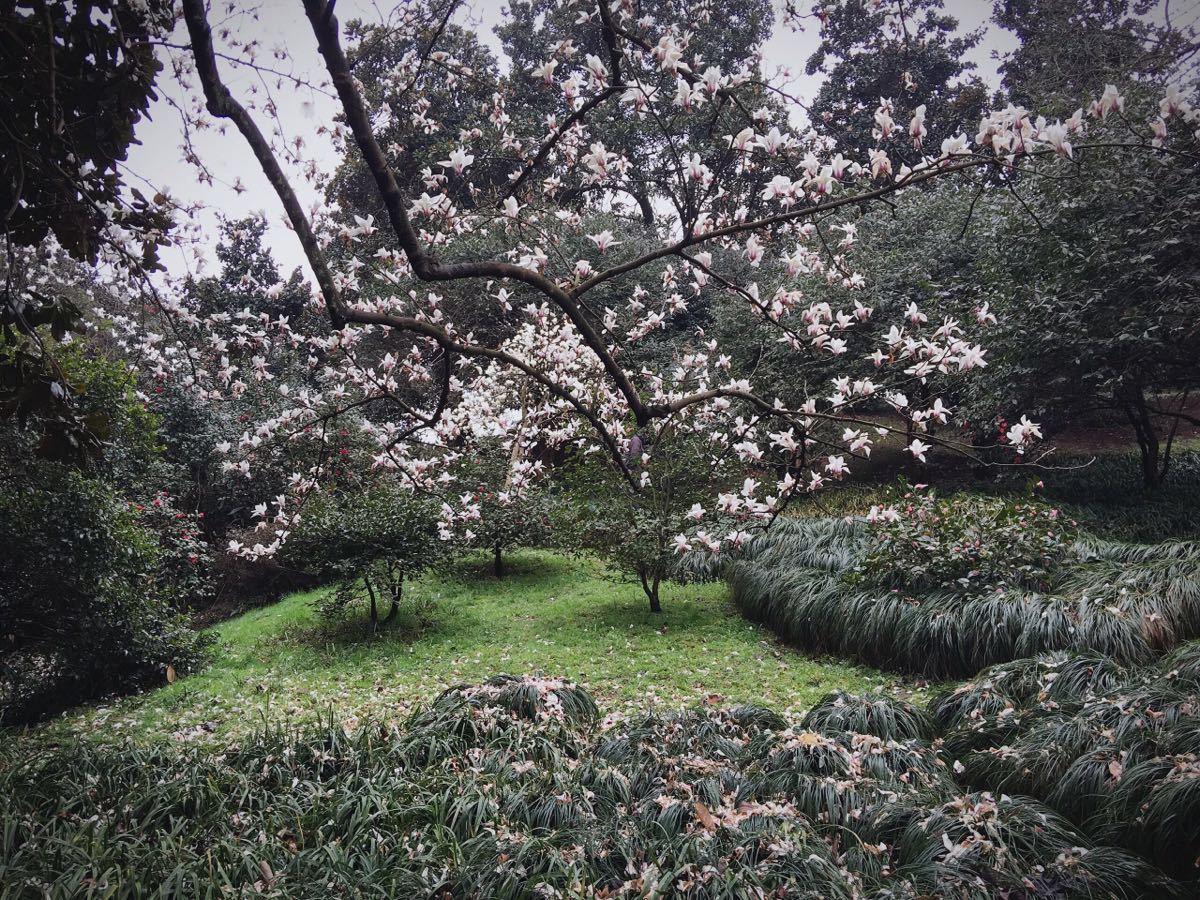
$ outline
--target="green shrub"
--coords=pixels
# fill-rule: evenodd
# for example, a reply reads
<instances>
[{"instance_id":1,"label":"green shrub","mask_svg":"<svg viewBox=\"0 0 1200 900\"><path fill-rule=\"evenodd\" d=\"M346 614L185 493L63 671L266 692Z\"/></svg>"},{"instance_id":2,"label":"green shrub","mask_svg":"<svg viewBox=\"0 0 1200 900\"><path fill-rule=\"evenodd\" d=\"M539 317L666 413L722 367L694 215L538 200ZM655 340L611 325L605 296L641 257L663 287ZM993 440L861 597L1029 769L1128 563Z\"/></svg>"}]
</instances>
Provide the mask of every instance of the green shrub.
<instances>
[{"instance_id":1,"label":"green shrub","mask_svg":"<svg viewBox=\"0 0 1200 900\"><path fill-rule=\"evenodd\" d=\"M816 731L753 705L604 720L585 690L556 678L502 677L449 690L398 729L371 724L350 735L332 723L296 734L271 730L217 755L198 748L77 745L0 767L0 883L14 896L74 897L84 888L104 896L453 897L644 896L702 898L772 896L808 898L907 897L1163 897L1180 888L1132 852L1102 843L1034 799L960 792L938 752L925 739L826 727ZM912 711L884 712L880 699L862 726L891 729Z\"/></svg>"},{"instance_id":2,"label":"green shrub","mask_svg":"<svg viewBox=\"0 0 1200 900\"><path fill-rule=\"evenodd\" d=\"M350 492L319 496L308 504L298 527L284 546L284 561L334 583L334 590L319 601L319 610L327 620L343 619L352 609L367 607L371 630L397 621L406 605L412 627L419 627L430 611L404 596L404 584L445 559L451 546L439 536L438 508L431 500L385 482ZM387 604L387 613L381 615L380 606Z\"/></svg>"},{"instance_id":3,"label":"green shrub","mask_svg":"<svg viewBox=\"0 0 1200 900\"><path fill-rule=\"evenodd\" d=\"M551 535L551 507L549 492L544 483L536 480L536 473L518 490L513 487L511 473L513 458L503 447L485 443L476 453L473 459L464 461L455 481L470 497L471 502L479 508L479 519L469 522L470 537L465 546L481 549L493 555L492 571L497 578L505 575L505 554L522 547L529 548L546 545Z\"/></svg>"},{"instance_id":4,"label":"green shrub","mask_svg":"<svg viewBox=\"0 0 1200 900\"><path fill-rule=\"evenodd\" d=\"M1071 546L1073 525L1054 508L1038 502L959 495L944 500L930 492L922 493L900 490L884 497L883 504L897 515L877 520L869 530L870 541L854 573L857 583L919 591L947 589L968 593L1004 587L1045 591Z\"/></svg>"},{"instance_id":5,"label":"green shrub","mask_svg":"<svg viewBox=\"0 0 1200 900\"><path fill-rule=\"evenodd\" d=\"M660 587L665 582L681 583L709 577L702 567L683 567L674 543L675 536L692 531L695 523L688 515L693 506L711 505L717 494L733 480L741 481L742 469L730 461L727 454L714 454L712 442L695 432L676 433L666 425L652 438L648 432L638 433L643 453L628 463L629 477L642 487L635 491L624 476L599 453L570 461L559 473L560 493L555 497L553 525L556 545L571 552L593 553L603 557L620 580L641 585L652 612L661 612ZM730 515L705 523L714 533L723 535L742 526Z\"/></svg>"},{"instance_id":6,"label":"green shrub","mask_svg":"<svg viewBox=\"0 0 1200 900\"><path fill-rule=\"evenodd\" d=\"M201 663L206 638L192 631L175 607L170 585L156 582L164 559L155 533L139 525L136 514L103 483L55 463L33 465L21 477L0 486L0 623L0 725L32 721L87 699L136 688L165 678L169 669L181 674Z\"/></svg>"},{"instance_id":7,"label":"green shrub","mask_svg":"<svg viewBox=\"0 0 1200 900\"><path fill-rule=\"evenodd\" d=\"M140 525L153 531L157 538L159 552L153 578L156 586L173 597L177 608L183 610L212 602L216 587L213 576L214 566L214 554L204 535L203 513L188 512L179 508L174 498L164 491L160 491L147 504L130 502Z\"/></svg>"}]
</instances>

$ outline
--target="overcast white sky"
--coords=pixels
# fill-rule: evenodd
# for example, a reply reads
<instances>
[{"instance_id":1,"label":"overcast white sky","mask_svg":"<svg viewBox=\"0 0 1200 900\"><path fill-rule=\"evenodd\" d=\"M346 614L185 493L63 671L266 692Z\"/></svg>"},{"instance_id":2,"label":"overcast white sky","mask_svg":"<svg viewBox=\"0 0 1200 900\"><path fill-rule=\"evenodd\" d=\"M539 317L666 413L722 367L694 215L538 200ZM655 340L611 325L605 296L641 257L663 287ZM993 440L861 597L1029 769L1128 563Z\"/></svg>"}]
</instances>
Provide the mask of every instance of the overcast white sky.
<instances>
[{"instance_id":1,"label":"overcast white sky","mask_svg":"<svg viewBox=\"0 0 1200 900\"><path fill-rule=\"evenodd\" d=\"M197 136L196 146L218 183L210 187L198 184L193 170L181 161L182 132L178 113L162 98L151 109L151 120L140 124L137 135L142 144L130 150L129 168L156 188L167 187L174 198L184 202L199 201L209 209L200 218L205 236L215 238L217 213L236 218L263 211L270 225L270 245L283 273L300 266L307 278L309 273L298 241L286 225L277 199L240 136L231 128L224 137L213 133ZM240 12L227 23L238 31L241 40L256 37L267 50L285 45L292 59L291 71L321 81L322 66L299 0L267 0L254 6L240 5ZM319 122L332 120L336 102L308 90L288 88L274 96L280 120L287 134L304 134L308 155L317 157L329 172L337 165L337 155L330 146L314 143ZM819 41L814 28L799 34L780 28L763 49L768 73L784 67L794 73L794 93L807 100L816 93L819 79L804 76L804 63ZM982 77L994 87L997 83L995 54L1015 45L1009 33L992 27L970 57ZM506 13L504 0L476 0L467 3L465 17L478 24L478 32L499 57L499 46L492 31ZM957 17L964 31L988 24L992 0L945 0L946 10ZM342 22L358 17L377 22L390 7L387 0L338 0L337 13ZM254 79L225 62L220 65L230 87L244 98ZM191 267L180 255L170 253L165 260L175 273ZM163 77L162 93L170 94L169 78ZM176 40L186 41L186 32L181 28ZM232 186L239 181L245 190L237 192ZM259 121L264 131L269 131L269 122ZM213 22L216 27L219 13L214 8ZM305 102L313 104L306 115Z\"/></svg>"}]
</instances>

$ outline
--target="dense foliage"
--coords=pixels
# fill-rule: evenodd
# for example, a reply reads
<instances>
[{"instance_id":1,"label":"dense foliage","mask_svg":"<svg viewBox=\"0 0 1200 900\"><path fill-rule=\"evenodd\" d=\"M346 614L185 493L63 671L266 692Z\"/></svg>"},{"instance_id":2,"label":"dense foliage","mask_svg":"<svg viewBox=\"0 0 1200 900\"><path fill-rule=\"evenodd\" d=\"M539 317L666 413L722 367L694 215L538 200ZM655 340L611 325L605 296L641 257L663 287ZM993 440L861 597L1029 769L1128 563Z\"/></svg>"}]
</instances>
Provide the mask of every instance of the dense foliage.
<instances>
[{"instance_id":1,"label":"dense foliage","mask_svg":"<svg viewBox=\"0 0 1200 900\"><path fill-rule=\"evenodd\" d=\"M828 74L808 111L814 126L821 134L833 137L844 152L866 153L869 148L884 146L910 164L920 160L922 145L939 146L975 120L987 104L987 90L967 56L980 43L981 31L960 32L953 2L948 11L941 0L919 0L905 4L901 16L894 7L869 0L850 0L817 8L822 20L821 43L805 64L809 75L822 70ZM875 112L878 99L887 97L893 106L892 115L901 122L918 121L914 131L881 136Z\"/></svg>"},{"instance_id":2,"label":"dense foliage","mask_svg":"<svg viewBox=\"0 0 1200 900\"><path fill-rule=\"evenodd\" d=\"M139 522L139 517L106 484L54 463L39 463L18 482L0 480L0 623L0 724L7 725L35 720L84 700L168 680L200 663L207 638L191 629L175 604L178 594L195 588L185 558L192 551L160 544L157 533Z\"/></svg>"},{"instance_id":3,"label":"dense foliage","mask_svg":"<svg viewBox=\"0 0 1200 900\"><path fill-rule=\"evenodd\" d=\"M114 250L137 266L156 267L158 246L168 223L162 196L149 199L127 184L122 166L135 139L135 128L155 98L155 80L163 64L154 49L154 37L171 17L169 4L153 0L135 5L107 0L86 4L20 2L0 7L0 124L5 151L0 159L0 238L4 249L0 290L0 421L13 417L42 438L27 449L45 457L74 460L98 453L103 429L70 406L74 387L40 333L51 332L58 337L79 327L82 311L73 292L43 271L45 261L67 258L95 262L103 250Z\"/></svg>"},{"instance_id":4,"label":"dense foliage","mask_svg":"<svg viewBox=\"0 0 1200 900\"><path fill-rule=\"evenodd\" d=\"M523 490L518 490L509 474L512 454L522 449L519 444L507 452L501 447L483 447L478 455L463 466L459 483L478 506L479 518L472 521L464 534L465 547L481 549L492 554L492 572L497 578L505 575L505 555L516 549L543 546L551 541L551 521L554 504L544 480Z\"/></svg>"},{"instance_id":5,"label":"dense foliage","mask_svg":"<svg viewBox=\"0 0 1200 900\"><path fill-rule=\"evenodd\" d=\"M383 484L365 486L359 491L314 499L288 549L288 562L335 584L333 593L321 601L326 616L338 618L346 614L351 606L366 606L372 631L397 619L404 603L404 585L437 563L448 553L449 545L440 538L437 509L428 499ZM380 613L385 603L388 611Z\"/></svg>"},{"instance_id":6,"label":"dense foliage","mask_svg":"<svg viewBox=\"0 0 1200 900\"><path fill-rule=\"evenodd\" d=\"M764 622L788 640L813 651L835 653L876 665L938 677L969 676L989 665L1052 650L1087 650L1108 655L1118 663L1149 662L1156 654L1200 633L1200 547L1184 540L1142 545L1105 541L1082 534L1072 541L1051 509L1019 501L955 497L948 500L919 501L925 516L893 521L876 507L867 518L781 520L727 568L736 601L747 615Z\"/></svg>"},{"instance_id":7,"label":"dense foliage","mask_svg":"<svg viewBox=\"0 0 1200 900\"><path fill-rule=\"evenodd\" d=\"M632 488L595 456L564 465L562 498L553 516L556 545L572 550L602 554L618 576L641 586L653 612L661 611L660 588L664 582L688 580L689 575L679 562L680 541L674 537L706 513L703 504L710 502L715 474L719 487L730 488L738 470L721 450L708 447L694 435L686 437L664 433L660 447L636 437L629 465L640 474L640 490ZM710 515L715 533L700 529L695 537L701 546L719 544L722 536L716 529L729 526L728 536L737 546L750 538L748 532L738 530L732 513L755 504L753 494L759 482L747 478L740 489L721 494L726 516Z\"/></svg>"},{"instance_id":8,"label":"dense foliage","mask_svg":"<svg viewBox=\"0 0 1200 900\"><path fill-rule=\"evenodd\" d=\"M1130 848L1179 878L1195 878L1200 851L1200 648L1193 642L1146 669L1126 669L1104 655L1059 653L996 666L937 699L930 708L945 736L944 753L961 761L963 781L977 788L1036 796L1101 840Z\"/></svg>"},{"instance_id":9,"label":"dense foliage","mask_svg":"<svg viewBox=\"0 0 1200 900\"><path fill-rule=\"evenodd\" d=\"M1002 319L1000 349L982 385L992 412L1032 411L1055 424L1076 421L1099 408L1113 410L1126 422L1142 453L1142 479L1147 488L1159 485L1171 470L1173 441L1187 411L1187 395L1197 387L1196 359L1200 357L1200 332L1193 313L1200 303L1200 194L1196 193L1195 161L1180 169L1162 160L1142 162L1118 155L1101 163L1094 161L1067 178L1046 180L1024 200L1039 223L1032 230L1005 216L996 234L995 271L1028 272L1028 278L996 280L992 299L996 314ZM1016 401L1006 404L999 399L1006 392Z\"/></svg>"},{"instance_id":10,"label":"dense foliage","mask_svg":"<svg viewBox=\"0 0 1200 900\"><path fill-rule=\"evenodd\" d=\"M869 544L855 574L857 582L921 593L938 589L960 590L965 593L998 588L1024 588L1045 591L1070 547L1073 523L1066 522L1059 510L1038 502L959 496L948 502L932 492L897 491L886 497L883 514L876 510L871 524Z\"/></svg>"},{"instance_id":11,"label":"dense foliage","mask_svg":"<svg viewBox=\"0 0 1200 900\"><path fill-rule=\"evenodd\" d=\"M0 773L0 881L17 889L67 896L81 885L132 895L161 887L199 898L249 891L268 896L679 896L709 898L769 894L817 898L949 896L966 898L1167 896L1184 890L1147 861L1082 828L1030 797L966 791L955 783L954 769L929 742L930 719L908 705L833 695L796 723L760 707L715 708L598 721L596 706L583 688L557 679L500 677L482 684L452 688L397 729L372 724L349 736L337 725L295 735L270 731L219 756L133 746L107 751L85 746L10 765ZM1160 834L1162 850L1177 853L1189 847L1186 835L1173 826Z\"/></svg>"}]
</instances>

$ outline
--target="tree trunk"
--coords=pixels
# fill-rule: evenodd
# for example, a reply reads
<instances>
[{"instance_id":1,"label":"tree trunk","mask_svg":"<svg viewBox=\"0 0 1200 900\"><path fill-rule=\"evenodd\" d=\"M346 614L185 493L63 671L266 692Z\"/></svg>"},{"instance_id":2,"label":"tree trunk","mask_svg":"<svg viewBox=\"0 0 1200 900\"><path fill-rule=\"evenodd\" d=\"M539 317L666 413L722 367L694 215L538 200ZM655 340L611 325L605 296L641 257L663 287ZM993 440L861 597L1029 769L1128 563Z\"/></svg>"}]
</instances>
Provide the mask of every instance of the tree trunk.
<instances>
[{"instance_id":1,"label":"tree trunk","mask_svg":"<svg viewBox=\"0 0 1200 900\"><path fill-rule=\"evenodd\" d=\"M403 589L403 574L397 574L394 568L390 567L387 574L387 581L392 605L382 623L385 627L392 623L398 615Z\"/></svg>"},{"instance_id":2,"label":"tree trunk","mask_svg":"<svg viewBox=\"0 0 1200 900\"><path fill-rule=\"evenodd\" d=\"M1165 480L1170 467L1172 447L1182 420L1181 416L1186 406L1191 389L1182 390L1176 413L1166 439L1162 455L1161 464L1158 469L1160 485Z\"/></svg>"},{"instance_id":3,"label":"tree trunk","mask_svg":"<svg viewBox=\"0 0 1200 900\"><path fill-rule=\"evenodd\" d=\"M502 578L504 575L503 548L498 542L494 547L493 573L496 578Z\"/></svg>"},{"instance_id":4,"label":"tree trunk","mask_svg":"<svg viewBox=\"0 0 1200 900\"><path fill-rule=\"evenodd\" d=\"M1143 448L1142 457L1143 483L1146 488L1152 490L1157 488L1161 484L1160 453L1156 435L1149 443L1149 447Z\"/></svg>"},{"instance_id":5,"label":"tree trunk","mask_svg":"<svg viewBox=\"0 0 1200 900\"><path fill-rule=\"evenodd\" d=\"M376 595L370 580L368 576L364 575L363 580L368 592L370 603L370 616L371 628L372 634L376 632L379 625L378 608Z\"/></svg>"},{"instance_id":6,"label":"tree trunk","mask_svg":"<svg viewBox=\"0 0 1200 900\"><path fill-rule=\"evenodd\" d=\"M393 595L390 608L386 616L383 620L382 624L386 626L392 623L398 615L401 596L400 590Z\"/></svg>"},{"instance_id":7,"label":"tree trunk","mask_svg":"<svg viewBox=\"0 0 1200 900\"><path fill-rule=\"evenodd\" d=\"M662 610L660 599L660 588L661 578L656 574L652 579L648 578L645 572L639 572L639 578L644 591L649 600L651 613L660 614Z\"/></svg>"},{"instance_id":8,"label":"tree trunk","mask_svg":"<svg viewBox=\"0 0 1200 900\"><path fill-rule=\"evenodd\" d=\"M1143 486L1150 490L1157 488L1161 483L1164 468L1161 461L1160 443L1158 435L1150 414L1143 390L1139 384L1126 389L1123 393L1123 403L1126 413L1135 432L1141 456Z\"/></svg>"}]
</instances>

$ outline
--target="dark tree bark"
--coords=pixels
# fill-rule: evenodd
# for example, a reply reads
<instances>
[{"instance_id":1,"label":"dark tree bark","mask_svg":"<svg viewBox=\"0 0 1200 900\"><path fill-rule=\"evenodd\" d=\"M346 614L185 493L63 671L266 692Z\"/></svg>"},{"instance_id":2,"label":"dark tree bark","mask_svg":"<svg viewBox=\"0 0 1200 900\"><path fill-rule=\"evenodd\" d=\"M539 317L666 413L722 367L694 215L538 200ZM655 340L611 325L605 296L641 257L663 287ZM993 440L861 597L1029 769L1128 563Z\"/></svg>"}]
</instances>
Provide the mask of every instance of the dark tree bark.
<instances>
[{"instance_id":1,"label":"dark tree bark","mask_svg":"<svg viewBox=\"0 0 1200 900\"><path fill-rule=\"evenodd\" d=\"M389 611L383 621L383 625L389 625L394 621L398 614L402 598L403 586L403 573L398 574L396 569L389 565L387 573L387 580L391 603Z\"/></svg>"},{"instance_id":2,"label":"dark tree bark","mask_svg":"<svg viewBox=\"0 0 1200 900\"><path fill-rule=\"evenodd\" d=\"M1143 486L1152 491L1160 486L1166 467L1162 459L1160 440L1148 406L1143 388L1140 384L1134 384L1122 390L1122 404L1134 430L1140 451Z\"/></svg>"},{"instance_id":3,"label":"dark tree bark","mask_svg":"<svg viewBox=\"0 0 1200 900\"><path fill-rule=\"evenodd\" d=\"M662 608L660 598L660 591L661 577L656 574L650 578L644 571L639 573L639 578L644 591L649 601L651 612L657 614L662 613Z\"/></svg>"},{"instance_id":4,"label":"dark tree bark","mask_svg":"<svg viewBox=\"0 0 1200 900\"><path fill-rule=\"evenodd\" d=\"M368 592L370 604L370 614L371 630L373 634L377 631L379 624L378 607L376 594L370 580L369 576L364 575L363 580Z\"/></svg>"}]
</instances>

